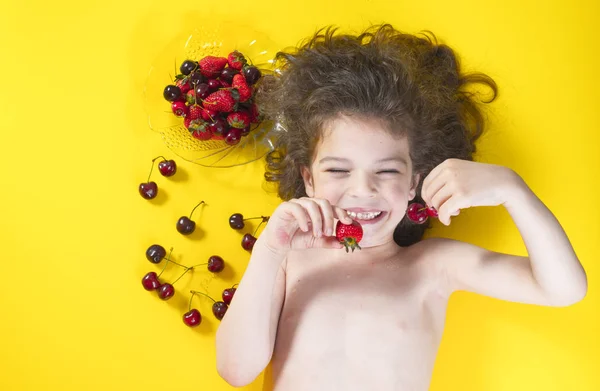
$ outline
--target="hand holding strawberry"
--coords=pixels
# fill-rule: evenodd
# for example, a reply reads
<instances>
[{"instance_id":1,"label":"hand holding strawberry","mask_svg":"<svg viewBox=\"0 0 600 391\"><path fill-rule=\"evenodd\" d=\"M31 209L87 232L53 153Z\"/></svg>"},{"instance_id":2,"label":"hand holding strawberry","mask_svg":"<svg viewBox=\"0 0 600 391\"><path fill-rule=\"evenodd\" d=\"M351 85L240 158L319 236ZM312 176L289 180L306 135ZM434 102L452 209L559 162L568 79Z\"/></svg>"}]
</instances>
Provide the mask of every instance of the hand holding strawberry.
<instances>
[{"instance_id":1,"label":"hand holding strawberry","mask_svg":"<svg viewBox=\"0 0 600 391\"><path fill-rule=\"evenodd\" d=\"M262 234L261 238L270 249L277 252L286 252L292 249L323 248L343 248L342 244L335 234L335 218L346 224L353 224L352 220L343 209L331 205L326 199L302 198L288 201L283 203L275 210Z\"/></svg>"}]
</instances>

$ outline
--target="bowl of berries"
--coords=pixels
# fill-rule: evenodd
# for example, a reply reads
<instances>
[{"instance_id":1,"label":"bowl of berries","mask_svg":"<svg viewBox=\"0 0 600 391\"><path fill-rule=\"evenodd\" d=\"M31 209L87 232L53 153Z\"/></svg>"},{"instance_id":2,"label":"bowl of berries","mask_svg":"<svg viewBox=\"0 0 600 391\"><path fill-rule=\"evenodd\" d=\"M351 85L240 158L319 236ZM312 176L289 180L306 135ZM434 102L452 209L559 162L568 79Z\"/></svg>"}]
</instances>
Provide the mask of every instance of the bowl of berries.
<instances>
[{"instance_id":1,"label":"bowl of berries","mask_svg":"<svg viewBox=\"0 0 600 391\"><path fill-rule=\"evenodd\" d=\"M253 162L265 156L273 148L278 126L271 121L265 120L259 111L255 102L256 91L265 75L273 74L274 58L279 47L264 34L249 27L230 22L207 22L192 31L181 34L166 47L151 66L144 89L146 110L149 127L160 134L167 147L183 159L207 167L231 167Z\"/></svg>"}]
</instances>

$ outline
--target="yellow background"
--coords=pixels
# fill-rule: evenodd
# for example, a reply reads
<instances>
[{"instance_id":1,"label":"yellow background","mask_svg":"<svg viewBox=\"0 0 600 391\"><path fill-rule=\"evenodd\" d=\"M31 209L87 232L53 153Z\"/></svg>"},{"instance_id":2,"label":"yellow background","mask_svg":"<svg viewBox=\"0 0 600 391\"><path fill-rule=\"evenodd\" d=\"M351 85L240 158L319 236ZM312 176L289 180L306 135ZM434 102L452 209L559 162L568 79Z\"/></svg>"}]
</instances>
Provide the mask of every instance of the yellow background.
<instances>
[{"instance_id":1,"label":"yellow background","mask_svg":"<svg viewBox=\"0 0 600 391\"><path fill-rule=\"evenodd\" d=\"M332 23L358 29L372 22L387 21L408 32L429 29L460 52L466 68L485 71L499 83L500 97L490 113L491 127L480 147L480 160L506 165L518 171L561 221L589 275L589 295L583 302L568 308L546 308L506 303L465 293L453 296L431 388L435 391L600 390L598 257L600 237L598 203L600 156L598 15L600 7L596 0L530 2L513 0L495 1L314 1L272 2L138 1L108 0L66 1L12 0L0 4L0 129L1 133L0 296L0 390L66 390L231 389L215 374L214 335L217 325L207 300L195 300L205 318L199 329L188 329L181 320L189 295L179 293L167 303L141 288L140 279L147 271L159 269L145 260L144 251L152 242L174 247L174 258L189 265L205 261L209 255L221 254L230 267L212 282L201 268L175 285L181 292L208 282L213 297L240 279L249 256L239 246L240 234L229 229L226 218L235 211L250 216L271 213L278 201L262 189L262 162L228 170L205 169L177 158L147 126L142 97L145 76L154 58L177 35L208 18L237 17L276 38L283 45L293 45L320 26ZM524 253L522 241L508 216L502 208L481 208L461 214L450 228L436 226L432 234L463 239L499 251ZM151 159L158 155L176 158L181 170L173 180L152 174L163 195L157 204L141 199L136 186L147 177ZM210 204L195 214L200 233L189 239L176 233L174 223L201 199ZM263 388L261 377L246 390ZM169 268L166 273L174 278L180 270Z\"/></svg>"}]
</instances>

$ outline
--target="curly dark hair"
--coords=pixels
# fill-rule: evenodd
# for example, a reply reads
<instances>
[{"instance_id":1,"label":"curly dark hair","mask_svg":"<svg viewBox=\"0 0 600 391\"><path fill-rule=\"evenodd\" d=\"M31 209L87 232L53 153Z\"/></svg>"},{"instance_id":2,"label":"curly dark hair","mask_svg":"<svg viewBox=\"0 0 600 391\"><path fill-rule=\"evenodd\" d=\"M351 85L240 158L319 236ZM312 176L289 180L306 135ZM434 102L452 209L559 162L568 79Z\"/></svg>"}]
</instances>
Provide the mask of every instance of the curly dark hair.
<instances>
[{"instance_id":1,"label":"curly dark hair","mask_svg":"<svg viewBox=\"0 0 600 391\"><path fill-rule=\"evenodd\" d=\"M370 27L359 35L337 34L338 29L331 26L317 31L314 36L301 43L298 47L276 53L275 65L279 72L265 76L258 89L256 101L260 111L268 119L281 122L286 129L277 140L276 149L267 155L266 181L278 183L278 195L284 200L306 196L301 170L302 166L310 166L324 123L341 115L375 118L383 122L391 133L408 137L414 175L421 174L415 201L424 203L420 195L423 180L433 168L448 158L473 160L476 141L484 131L484 117L475 100L477 92L467 90L468 85L481 84L490 87L493 94L486 103L490 103L497 98L497 86L493 79L482 73L461 74L459 57L448 45L439 44L433 32L425 30L420 37L399 31L387 24ZM401 246L408 246L421 240L428 224L414 224L405 216L396 229L393 239Z\"/></svg>"}]
</instances>

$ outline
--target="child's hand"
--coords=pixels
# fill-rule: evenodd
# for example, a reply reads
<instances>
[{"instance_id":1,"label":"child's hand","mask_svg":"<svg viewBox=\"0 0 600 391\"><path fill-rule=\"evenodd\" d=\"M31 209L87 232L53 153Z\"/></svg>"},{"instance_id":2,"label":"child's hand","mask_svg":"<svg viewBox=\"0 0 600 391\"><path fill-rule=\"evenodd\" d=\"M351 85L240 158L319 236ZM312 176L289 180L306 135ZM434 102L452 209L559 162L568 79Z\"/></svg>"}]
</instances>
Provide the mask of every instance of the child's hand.
<instances>
[{"instance_id":1,"label":"child's hand","mask_svg":"<svg viewBox=\"0 0 600 391\"><path fill-rule=\"evenodd\" d=\"M512 192L522 185L520 178L514 171L502 166L457 159L448 159L433 169L423 182L421 196L428 206L437 208L439 220L446 225L450 224L451 216L457 216L461 209L477 206L494 206L504 204Z\"/></svg>"},{"instance_id":2,"label":"child's hand","mask_svg":"<svg viewBox=\"0 0 600 391\"><path fill-rule=\"evenodd\" d=\"M335 237L335 219L341 220L343 223L350 224L352 220L343 209L331 205L327 200L312 198L301 198L291 200L283 203L274 211L261 237L269 248L278 252L284 252L292 249L323 248L342 248L342 244Z\"/></svg>"}]
</instances>

